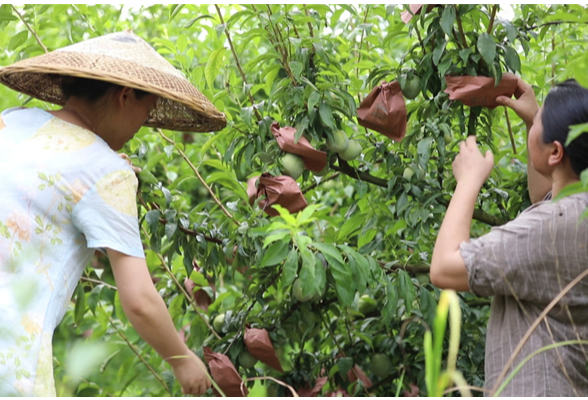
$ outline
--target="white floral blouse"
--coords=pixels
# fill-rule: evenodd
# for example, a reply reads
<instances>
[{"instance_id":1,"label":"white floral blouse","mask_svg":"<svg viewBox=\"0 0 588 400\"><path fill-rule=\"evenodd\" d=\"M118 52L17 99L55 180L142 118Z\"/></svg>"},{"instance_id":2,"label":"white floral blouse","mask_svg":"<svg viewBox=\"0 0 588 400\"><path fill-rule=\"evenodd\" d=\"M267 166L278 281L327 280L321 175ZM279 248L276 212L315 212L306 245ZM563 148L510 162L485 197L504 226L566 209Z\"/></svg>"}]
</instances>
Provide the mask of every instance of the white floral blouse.
<instances>
[{"instance_id":1,"label":"white floral blouse","mask_svg":"<svg viewBox=\"0 0 588 400\"><path fill-rule=\"evenodd\" d=\"M55 328L62 319L77 283L94 250L108 248L136 257L144 257L137 219L136 194L137 180L130 166L123 160L99 137L87 130L63 121L40 109L15 108L4 111L2 117L5 127L0 130L0 396L55 396L52 359L52 336Z\"/></svg>"}]
</instances>

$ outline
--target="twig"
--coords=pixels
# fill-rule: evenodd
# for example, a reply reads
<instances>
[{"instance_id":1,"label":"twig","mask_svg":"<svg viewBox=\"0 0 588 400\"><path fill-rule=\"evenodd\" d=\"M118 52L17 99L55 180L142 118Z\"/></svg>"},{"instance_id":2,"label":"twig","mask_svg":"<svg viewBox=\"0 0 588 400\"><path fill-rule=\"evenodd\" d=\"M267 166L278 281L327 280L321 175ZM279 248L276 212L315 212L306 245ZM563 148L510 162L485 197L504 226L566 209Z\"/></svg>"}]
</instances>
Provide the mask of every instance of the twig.
<instances>
[{"instance_id":1,"label":"twig","mask_svg":"<svg viewBox=\"0 0 588 400\"><path fill-rule=\"evenodd\" d=\"M231 37L228 30L228 26L226 24L224 32L226 36L238 69L241 75L244 84L247 86L247 81L243 70L238 57L235 50ZM262 117L258 110L254 106L255 102L249 90L248 96L253 107L256 117L261 121ZM220 9L217 3L215 6L221 22L221 24L224 24L224 20Z\"/></svg>"},{"instance_id":2,"label":"twig","mask_svg":"<svg viewBox=\"0 0 588 400\"><path fill-rule=\"evenodd\" d=\"M49 52L47 48L42 42L37 34L32 28L26 21L24 18L18 11L14 5L11 5L12 8L22 22L35 38L38 44L42 47L46 54L47 53Z\"/></svg>"},{"instance_id":3,"label":"twig","mask_svg":"<svg viewBox=\"0 0 588 400\"><path fill-rule=\"evenodd\" d=\"M117 290L117 287L109 284L105 282L91 278L83 276L82 275L81 280L82 280L95 283L106 286L107 287L114 290Z\"/></svg>"},{"instance_id":4,"label":"twig","mask_svg":"<svg viewBox=\"0 0 588 400\"><path fill-rule=\"evenodd\" d=\"M365 31L366 30L362 30L362 32L358 49L358 61L357 59L358 65L361 60L361 50L363 43ZM367 21L367 19L369 11L369 5L370 4L366 5L366 9L364 19L364 25ZM359 68L356 68L356 77L359 77Z\"/></svg>"},{"instance_id":5,"label":"twig","mask_svg":"<svg viewBox=\"0 0 588 400\"><path fill-rule=\"evenodd\" d=\"M517 154L515 141L512 129L507 107L505 106L504 108L505 112L505 116L507 124L507 126L514 155L515 154Z\"/></svg>"},{"instance_id":6,"label":"twig","mask_svg":"<svg viewBox=\"0 0 588 400\"><path fill-rule=\"evenodd\" d=\"M241 386L240 389L242 393L243 391L243 386L245 382L258 380L271 380L277 383L282 386L287 387L291 392L293 397L299 397L298 393L294 390L294 388L287 384L275 378L268 376L264 376L260 377L254 377L248 378L241 382Z\"/></svg>"},{"instance_id":7,"label":"twig","mask_svg":"<svg viewBox=\"0 0 588 400\"><path fill-rule=\"evenodd\" d=\"M462 24L461 19L458 12L457 6L455 4L451 5L454 7L456 14L456 18L458 26L459 31L465 48L468 48L467 39L466 41L466 36L465 36Z\"/></svg>"},{"instance_id":8,"label":"twig","mask_svg":"<svg viewBox=\"0 0 588 400\"><path fill-rule=\"evenodd\" d=\"M169 268L162 255L156 252L155 253L162 265L165 270L175 283L188 301L192 306L197 315L203 320L206 325L216 338L220 340L221 338L218 334L213 328L208 321L208 319L204 317L198 309L191 295L187 293L182 284L180 284L175 276ZM143 232L147 238L149 236L145 228L146 227L142 227Z\"/></svg>"},{"instance_id":9,"label":"twig","mask_svg":"<svg viewBox=\"0 0 588 400\"><path fill-rule=\"evenodd\" d=\"M321 179L322 180L318 183L315 182L315 183L305 188L302 192L304 194L312 190L318 186L330 180L334 179L340 175L341 174L340 172L336 172L328 177Z\"/></svg>"},{"instance_id":10,"label":"twig","mask_svg":"<svg viewBox=\"0 0 588 400\"><path fill-rule=\"evenodd\" d=\"M514 362L515 359L533 332L541 322L559 301L578 283L585 277L588 276L588 269L587 269L572 281L555 297L535 320L529 328L519 343L497 379L494 387L491 392L493 394L496 392L503 379L505 378L506 374Z\"/></svg>"},{"instance_id":11,"label":"twig","mask_svg":"<svg viewBox=\"0 0 588 400\"><path fill-rule=\"evenodd\" d=\"M467 385L468 386L457 386L450 388L446 389L443 394L445 395L456 391L460 391L462 389L468 389L482 392L486 393L490 393L489 389L485 389L480 387Z\"/></svg>"},{"instance_id":12,"label":"twig","mask_svg":"<svg viewBox=\"0 0 588 400\"><path fill-rule=\"evenodd\" d=\"M307 22L309 28L309 32L311 37L314 37L313 29L312 25L310 21ZM306 4L302 4L303 8L305 9L305 13L308 18L309 16L309 14Z\"/></svg>"},{"instance_id":13,"label":"twig","mask_svg":"<svg viewBox=\"0 0 588 400\"><path fill-rule=\"evenodd\" d=\"M491 34L493 27L495 19L496 14L499 6L498 4L495 4L492 9L491 14L489 25L487 31L488 34Z\"/></svg>"},{"instance_id":14,"label":"twig","mask_svg":"<svg viewBox=\"0 0 588 400\"><path fill-rule=\"evenodd\" d=\"M215 202L222 210L228 218L232 220L235 224L240 225L239 221L237 221L223 205L199 173L197 169L186 155L182 150L178 148L176 142L166 136L160 129L157 130L161 137L169 143L172 144L182 157L188 164L195 174L199 180L206 188L213 198Z\"/></svg>"},{"instance_id":15,"label":"twig","mask_svg":"<svg viewBox=\"0 0 588 400\"><path fill-rule=\"evenodd\" d=\"M132 343L128 339L124 333L120 331L110 316L109 315L109 320L111 324L115 329L118 335L125 341L128 346L137 356L141 361L159 382L170 395L174 395L173 394L170 389L167 385L148 362L144 359L142 355Z\"/></svg>"},{"instance_id":16,"label":"twig","mask_svg":"<svg viewBox=\"0 0 588 400\"><path fill-rule=\"evenodd\" d=\"M71 4L72 8L78 12L83 20L87 23L90 29L95 33L97 33L96 29L95 28L90 22L85 14L80 11L75 4Z\"/></svg>"}]
</instances>

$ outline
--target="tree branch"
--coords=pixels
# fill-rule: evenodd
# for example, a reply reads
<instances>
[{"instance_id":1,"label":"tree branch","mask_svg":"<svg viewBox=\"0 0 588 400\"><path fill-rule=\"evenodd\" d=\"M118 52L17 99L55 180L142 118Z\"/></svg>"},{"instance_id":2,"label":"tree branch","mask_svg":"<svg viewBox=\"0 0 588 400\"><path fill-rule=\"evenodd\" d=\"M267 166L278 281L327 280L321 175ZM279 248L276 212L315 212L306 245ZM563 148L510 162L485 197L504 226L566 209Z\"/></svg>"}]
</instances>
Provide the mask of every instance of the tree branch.
<instances>
[{"instance_id":1,"label":"tree branch","mask_svg":"<svg viewBox=\"0 0 588 400\"><path fill-rule=\"evenodd\" d=\"M455 4L451 5L454 7L456 14L456 18L458 26L459 31L465 48L467 48L469 47L467 43L466 36L465 36L463 28L461 19L458 12L457 6Z\"/></svg>"},{"instance_id":2,"label":"tree branch","mask_svg":"<svg viewBox=\"0 0 588 400\"><path fill-rule=\"evenodd\" d=\"M238 69L242 78L244 84L247 85L246 77L241 65L238 57L235 50L231 37L228 30L228 26L226 24L224 31L226 36ZM253 109L258 120L262 120L262 117L258 110L254 106L255 102L249 90L248 92L248 96L253 107ZM222 25L224 24L224 20L218 4L215 4L216 9Z\"/></svg>"},{"instance_id":3,"label":"tree branch","mask_svg":"<svg viewBox=\"0 0 588 400\"><path fill-rule=\"evenodd\" d=\"M13 10L17 15L21 21L31 33L35 38L38 44L42 47L46 54L49 52L47 48L42 42L37 34L32 28L26 21L24 18L18 11L14 5L11 5L11 6Z\"/></svg>"},{"instance_id":4,"label":"tree branch","mask_svg":"<svg viewBox=\"0 0 588 400\"><path fill-rule=\"evenodd\" d=\"M157 130L161 137L169 143L173 145L174 147L184 159L193 171L199 180L206 188L211 195L216 204L220 207L227 217L232 220L235 224L240 225L239 221L236 220L232 215L223 205L199 173L197 169L183 151L179 149L175 141L169 138L158 128Z\"/></svg>"},{"instance_id":5,"label":"tree branch","mask_svg":"<svg viewBox=\"0 0 588 400\"><path fill-rule=\"evenodd\" d=\"M303 195L304 194L314 189L320 185L337 177L341 174L340 172L336 172L328 177L321 179L322 180L318 183L316 183L316 182L302 190Z\"/></svg>"},{"instance_id":6,"label":"tree branch","mask_svg":"<svg viewBox=\"0 0 588 400\"><path fill-rule=\"evenodd\" d=\"M489 25L487 31L488 34L491 34L492 32L493 27L495 19L496 14L499 6L498 4L495 4L492 9L491 14Z\"/></svg>"}]
</instances>

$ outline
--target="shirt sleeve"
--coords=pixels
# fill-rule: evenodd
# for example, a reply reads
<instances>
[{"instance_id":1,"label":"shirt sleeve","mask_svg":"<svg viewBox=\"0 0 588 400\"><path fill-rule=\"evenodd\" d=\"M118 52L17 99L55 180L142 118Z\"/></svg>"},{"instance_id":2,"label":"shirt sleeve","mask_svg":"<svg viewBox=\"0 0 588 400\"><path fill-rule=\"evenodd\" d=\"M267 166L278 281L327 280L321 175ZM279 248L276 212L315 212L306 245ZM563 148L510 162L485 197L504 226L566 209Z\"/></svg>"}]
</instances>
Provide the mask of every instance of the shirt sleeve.
<instances>
[{"instance_id":1,"label":"shirt sleeve","mask_svg":"<svg viewBox=\"0 0 588 400\"><path fill-rule=\"evenodd\" d=\"M109 248L130 256L144 258L144 253L139 230L136 201L137 179L132 170L116 170L100 178L84 195L73 210L73 223L85 236L88 247L98 249Z\"/></svg>"},{"instance_id":2,"label":"shirt sleeve","mask_svg":"<svg viewBox=\"0 0 588 400\"><path fill-rule=\"evenodd\" d=\"M553 228L553 205L537 203L514 220L500 227L495 227L487 234L476 239L461 243L460 251L466 266L470 290L479 296L492 296L497 295L514 296L522 300L544 302L546 297L540 288L550 287L557 277L554 273L553 262L554 257L553 244L549 239L549 233Z\"/></svg>"}]
</instances>

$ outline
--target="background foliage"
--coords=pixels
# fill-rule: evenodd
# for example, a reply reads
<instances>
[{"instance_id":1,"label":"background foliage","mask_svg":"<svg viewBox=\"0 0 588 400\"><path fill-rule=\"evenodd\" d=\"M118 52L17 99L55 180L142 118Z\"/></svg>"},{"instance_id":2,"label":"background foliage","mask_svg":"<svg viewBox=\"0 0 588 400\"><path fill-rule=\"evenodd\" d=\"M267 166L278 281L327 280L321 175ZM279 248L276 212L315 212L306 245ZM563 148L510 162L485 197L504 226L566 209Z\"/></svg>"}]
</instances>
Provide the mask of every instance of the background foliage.
<instances>
[{"instance_id":1,"label":"background foliage","mask_svg":"<svg viewBox=\"0 0 588 400\"><path fill-rule=\"evenodd\" d=\"M405 24L400 20L401 7L389 5L165 5L143 6L30 5L14 7L5 3L0 8L0 65L4 65L95 36L130 28L149 42L193 82L228 117L228 127L217 133L185 134L142 129L124 150L142 170L138 207L149 269L178 329L199 355L203 344L228 355L244 378L272 376L298 389L313 385L317 377L328 376L322 395L339 389L353 395L392 395L417 389L425 395L423 336L433 320L440 291L429 284L427 272L435 237L455 184L450 168L459 141L474 133L484 149L493 149L497 165L479 197L473 228L475 236L509 220L529 205L526 183L525 127L512 111L469 108L447 99L444 74L499 76L508 71L518 73L535 88L539 103L553 84L572 76L587 85L586 8L573 5L512 5L450 5L437 7ZM72 305L54 337L55 372L58 394L96 396L181 395L167 364L137 336L122 312L108 261L96 256L77 290ZM281 175L280 151L268 128L273 121L295 127L318 149L339 128L362 144L362 157L348 163L329 152L330 170L323 178L306 171L298 182L310 206L295 216L281 210L281 216L272 218L247 202L245 179L265 172ZM419 76L420 95L407 103L409 122L406 138L399 144L357 125L356 106L381 81ZM485 330L489 300L461 294L462 332L457 366L469 384L482 387ZM239 363L245 325L267 329L286 372L282 375L261 363L246 370ZM215 300L207 311L197 310L182 284L189 276ZM287 389L269 382L248 381L254 395L286 395ZM370 389L348 380L345 373L357 363L375 383ZM29 99L2 87L1 109L23 104ZM300 302L291 293L291 285L298 276L305 295L315 294L314 301ZM370 362L378 352L387 356L393 366L384 372ZM367 293L378 306L364 314L359 311L359 297ZM214 336L207 322L224 312L223 330ZM54 107L34 100L28 106ZM407 167L415 173L408 180Z\"/></svg>"}]
</instances>

